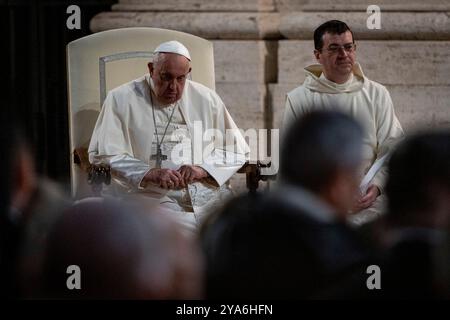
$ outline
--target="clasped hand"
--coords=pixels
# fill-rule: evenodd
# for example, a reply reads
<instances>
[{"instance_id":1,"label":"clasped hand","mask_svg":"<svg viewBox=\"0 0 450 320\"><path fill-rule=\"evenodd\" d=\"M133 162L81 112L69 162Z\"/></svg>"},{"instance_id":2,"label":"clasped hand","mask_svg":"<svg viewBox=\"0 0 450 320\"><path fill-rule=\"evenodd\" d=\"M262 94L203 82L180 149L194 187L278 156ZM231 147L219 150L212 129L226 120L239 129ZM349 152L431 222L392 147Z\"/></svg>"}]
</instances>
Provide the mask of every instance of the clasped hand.
<instances>
[{"instance_id":1,"label":"clasped hand","mask_svg":"<svg viewBox=\"0 0 450 320\"><path fill-rule=\"evenodd\" d=\"M199 181L207 177L208 173L202 168L197 166L189 165L182 165L178 170L174 170L165 168L155 168L150 170L146 175L143 180L143 184L144 186L150 183L158 186L165 189L178 189L185 188L187 185L197 181Z\"/></svg>"},{"instance_id":2,"label":"clasped hand","mask_svg":"<svg viewBox=\"0 0 450 320\"><path fill-rule=\"evenodd\" d=\"M354 212L358 212L371 206L372 206L375 201L380 194L380 190L377 186L373 184L369 186L365 195L360 196L357 198L352 211Z\"/></svg>"}]
</instances>

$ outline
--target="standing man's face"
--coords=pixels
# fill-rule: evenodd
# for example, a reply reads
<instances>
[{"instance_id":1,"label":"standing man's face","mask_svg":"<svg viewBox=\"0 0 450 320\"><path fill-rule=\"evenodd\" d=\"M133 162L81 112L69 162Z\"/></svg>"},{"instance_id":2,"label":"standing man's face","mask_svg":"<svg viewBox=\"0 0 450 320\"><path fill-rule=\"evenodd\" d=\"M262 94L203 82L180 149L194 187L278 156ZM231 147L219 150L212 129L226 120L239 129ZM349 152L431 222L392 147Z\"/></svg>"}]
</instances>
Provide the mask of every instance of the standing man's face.
<instances>
[{"instance_id":1,"label":"standing man's face","mask_svg":"<svg viewBox=\"0 0 450 320\"><path fill-rule=\"evenodd\" d=\"M187 77L191 70L189 60L184 56L172 53L162 53L156 64L150 63L148 64L150 75L154 84L154 92L159 103L164 104L164 105L171 104L181 99Z\"/></svg>"},{"instance_id":2,"label":"standing man's face","mask_svg":"<svg viewBox=\"0 0 450 320\"><path fill-rule=\"evenodd\" d=\"M314 53L317 60L323 67L323 72L328 79L337 83L342 83L348 80L355 62L356 56L355 52L356 48L353 42L353 38L350 31L346 31L345 33L339 34L335 34L325 33L322 38L323 42L323 47L319 50L315 50Z\"/></svg>"}]
</instances>

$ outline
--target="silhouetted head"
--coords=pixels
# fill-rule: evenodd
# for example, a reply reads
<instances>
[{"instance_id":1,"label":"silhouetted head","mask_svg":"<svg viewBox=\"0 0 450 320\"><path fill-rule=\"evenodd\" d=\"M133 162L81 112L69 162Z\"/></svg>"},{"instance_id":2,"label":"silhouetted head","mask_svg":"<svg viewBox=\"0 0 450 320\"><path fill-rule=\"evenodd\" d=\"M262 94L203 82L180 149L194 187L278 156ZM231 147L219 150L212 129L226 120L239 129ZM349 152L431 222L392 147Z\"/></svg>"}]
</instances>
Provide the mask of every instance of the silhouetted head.
<instances>
[{"instance_id":1,"label":"silhouetted head","mask_svg":"<svg viewBox=\"0 0 450 320\"><path fill-rule=\"evenodd\" d=\"M280 172L280 181L290 185L302 187L314 193L320 197L340 213L345 214L351 207L358 192L360 173L362 162L362 129L356 121L344 114L332 111L314 111L303 116L292 124L288 131L282 144Z\"/></svg>"},{"instance_id":2,"label":"silhouetted head","mask_svg":"<svg viewBox=\"0 0 450 320\"><path fill-rule=\"evenodd\" d=\"M51 297L88 299L92 298L157 299L198 298L201 293L201 260L193 244L180 233L173 223L157 212L143 213L141 209L128 204L106 201L87 201L75 205L65 212L55 226L49 238L45 269L45 274L47 294ZM80 270L80 280L81 290L67 288L67 281L76 284L75 271L68 274L67 270L71 265Z\"/></svg>"},{"instance_id":3,"label":"silhouetted head","mask_svg":"<svg viewBox=\"0 0 450 320\"><path fill-rule=\"evenodd\" d=\"M414 135L406 139L399 145L389 161L389 176L386 187L386 193L388 197L388 218L393 222L405 225L428 227L444 227L450 220L450 132L433 132Z\"/></svg>"}]
</instances>

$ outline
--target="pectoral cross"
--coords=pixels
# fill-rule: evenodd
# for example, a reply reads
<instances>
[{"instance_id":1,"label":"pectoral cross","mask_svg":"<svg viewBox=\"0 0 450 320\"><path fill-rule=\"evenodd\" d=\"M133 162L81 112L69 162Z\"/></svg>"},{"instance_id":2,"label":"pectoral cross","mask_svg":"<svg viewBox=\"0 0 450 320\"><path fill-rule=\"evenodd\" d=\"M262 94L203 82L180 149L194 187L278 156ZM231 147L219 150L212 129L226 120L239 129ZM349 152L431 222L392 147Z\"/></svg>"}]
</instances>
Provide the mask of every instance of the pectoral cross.
<instances>
[{"instance_id":1,"label":"pectoral cross","mask_svg":"<svg viewBox=\"0 0 450 320\"><path fill-rule=\"evenodd\" d=\"M162 164L162 160L167 160L167 156L163 154L160 146L159 147L158 145L156 154L151 155L150 160L156 160L156 168L161 168Z\"/></svg>"}]
</instances>

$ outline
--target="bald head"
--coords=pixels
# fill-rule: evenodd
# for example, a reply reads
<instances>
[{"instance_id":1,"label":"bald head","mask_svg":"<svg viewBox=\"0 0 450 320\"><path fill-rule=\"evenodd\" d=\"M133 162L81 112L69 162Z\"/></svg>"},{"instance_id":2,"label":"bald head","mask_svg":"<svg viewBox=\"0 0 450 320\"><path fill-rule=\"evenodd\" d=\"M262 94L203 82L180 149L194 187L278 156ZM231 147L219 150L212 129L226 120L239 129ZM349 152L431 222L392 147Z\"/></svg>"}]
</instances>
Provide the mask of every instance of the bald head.
<instances>
[{"instance_id":1,"label":"bald head","mask_svg":"<svg viewBox=\"0 0 450 320\"><path fill-rule=\"evenodd\" d=\"M180 99L181 99L188 74L191 72L190 62L188 58L182 55L175 53L158 52L154 56L153 61L148 64L149 72L154 85L153 90L157 100L161 104L165 105L174 103Z\"/></svg>"}]
</instances>

